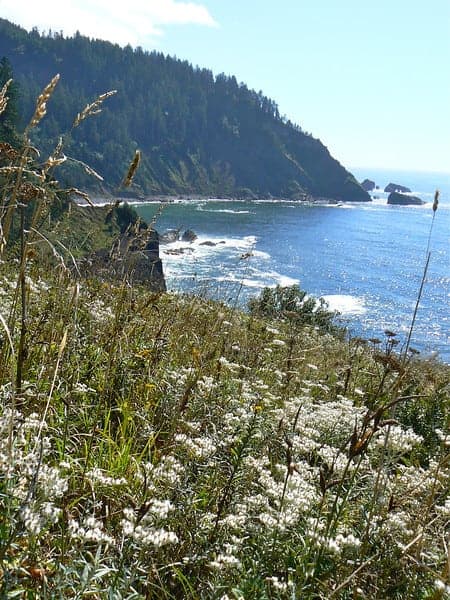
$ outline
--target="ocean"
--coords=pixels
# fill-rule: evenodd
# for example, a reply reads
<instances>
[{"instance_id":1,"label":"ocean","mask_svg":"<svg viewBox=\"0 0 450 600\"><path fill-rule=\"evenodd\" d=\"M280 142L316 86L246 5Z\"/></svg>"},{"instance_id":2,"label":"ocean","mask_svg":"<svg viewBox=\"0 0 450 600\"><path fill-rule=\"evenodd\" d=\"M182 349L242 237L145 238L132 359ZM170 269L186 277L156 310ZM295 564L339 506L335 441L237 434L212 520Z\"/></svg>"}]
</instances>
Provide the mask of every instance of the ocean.
<instances>
[{"instance_id":1,"label":"ocean","mask_svg":"<svg viewBox=\"0 0 450 600\"><path fill-rule=\"evenodd\" d=\"M188 291L244 307L250 297L258 295L264 286L298 284L311 295L324 298L331 309L339 311L341 320L352 335L384 339L384 330L390 330L397 334L401 346L408 333L425 265L430 228L433 223L429 249L431 255L426 279L410 345L425 356L438 355L441 360L450 363L450 175L435 173L405 172L369 169L352 169L357 179L372 178L381 189L371 193L377 198L369 203L342 203L335 205L302 204L290 201L271 201L189 200L165 204L154 225L160 233L169 228L194 230L198 237L193 243L176 242L160 248L168 289L177 292ZM389 181L406 186L427 203L423 206L390 206L386 204L387 194L382 191ZM145 221L151 221L159 209L159 205L148 203L135 206ZM433 222L432 202L436 188L440 190L440 203Z\"/></svg>"}]
</instances>

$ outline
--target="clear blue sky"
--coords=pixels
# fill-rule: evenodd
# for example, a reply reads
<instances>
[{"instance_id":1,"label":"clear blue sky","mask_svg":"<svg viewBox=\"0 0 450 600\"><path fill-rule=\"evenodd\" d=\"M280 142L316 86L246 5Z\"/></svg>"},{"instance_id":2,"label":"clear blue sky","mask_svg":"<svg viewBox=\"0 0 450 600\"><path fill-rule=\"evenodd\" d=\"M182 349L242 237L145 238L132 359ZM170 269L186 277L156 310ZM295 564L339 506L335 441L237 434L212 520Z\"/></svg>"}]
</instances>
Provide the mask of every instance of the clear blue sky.
<instances>
[{"instance_id":1,"label":"clear blue sky","mask_svg":"<svg viewBox=\"0 0 450 600\"><path fill-rule=\"evenodd\" d=\"M40 29L62 30L70 36L75 28L87 35L159 50L221 73L232 74L252 88L262 91L278 103L280 112L323 141L338 160L348 167L364 166L441 171L450 172L450 0L314 0L202 0L183 2L176 0L137 0L127 5L115 0L44 0L32 3L27 0L0 0L0 15L28 28L35 24Z\"/></svg>"}]
</instances>

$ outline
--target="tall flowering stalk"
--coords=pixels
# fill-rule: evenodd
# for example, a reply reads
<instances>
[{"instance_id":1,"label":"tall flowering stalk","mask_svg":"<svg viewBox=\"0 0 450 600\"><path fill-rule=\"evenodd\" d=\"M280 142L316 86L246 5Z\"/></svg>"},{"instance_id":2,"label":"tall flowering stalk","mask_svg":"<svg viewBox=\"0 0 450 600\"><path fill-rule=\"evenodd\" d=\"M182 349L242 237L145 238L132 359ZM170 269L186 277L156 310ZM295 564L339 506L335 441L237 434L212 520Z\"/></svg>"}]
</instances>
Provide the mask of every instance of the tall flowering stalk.
<instances>
[{"instance_id":1,"label":"tall flowering stalk","mask_svg":"<svg viewBox=\"0 0 450 600\"><path fill-rule=\"evenodd\" d=\"M416 319L418 310L422 295L424 286L426 279L431 256L430 246L435 217L439 201L439 191L436 190L432 207L433 213L428 239L426 253L426 259L423 273L416 302L411 324L409 330L407 340L404 351L403 362L406 362L407 356Z\"/></svg>"}]
</instances>

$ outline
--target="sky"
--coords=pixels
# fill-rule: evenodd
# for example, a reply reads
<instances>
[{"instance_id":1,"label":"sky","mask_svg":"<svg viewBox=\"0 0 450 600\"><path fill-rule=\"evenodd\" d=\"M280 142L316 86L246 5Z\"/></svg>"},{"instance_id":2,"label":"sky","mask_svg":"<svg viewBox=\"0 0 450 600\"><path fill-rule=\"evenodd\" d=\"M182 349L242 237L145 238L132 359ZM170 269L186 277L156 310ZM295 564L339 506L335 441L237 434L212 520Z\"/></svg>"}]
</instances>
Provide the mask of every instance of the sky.
<instances>
[{"instance_id":1,"label":"sky","mask_svg":"<svg viewBox=\"0 0 450 600\"><path fill-rule=\"evenodd\" d=\"M77 31L87 36L163 52L219 73L236 76L237 80L275 100L281 113L321 140L345 167L370 167L450 172L450 0L276 0L136 0L126 3L115 0L0 0L0 16L28 29L63 31L68 37Z\"/></svg>"}]
</instances>

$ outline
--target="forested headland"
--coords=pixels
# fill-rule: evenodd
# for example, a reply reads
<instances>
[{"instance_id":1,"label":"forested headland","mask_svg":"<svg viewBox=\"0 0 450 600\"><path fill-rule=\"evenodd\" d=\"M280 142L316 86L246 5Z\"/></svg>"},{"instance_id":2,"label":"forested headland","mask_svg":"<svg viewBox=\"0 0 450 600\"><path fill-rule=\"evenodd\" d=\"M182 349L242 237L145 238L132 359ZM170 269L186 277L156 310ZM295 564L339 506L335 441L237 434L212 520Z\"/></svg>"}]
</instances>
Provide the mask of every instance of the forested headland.
<instances>
[{"instance_id":1,"label":"forested headland","mask_svg":"<svg viewBox=\"0 0 450 600\"><path fill-rule=\"evenodd\" d=\"M135 180L133 193L137 196L195 194L210 196L249 198L264 197L301 199L322 197L350 201L366 201L370 199L352 175L332 156L321 142L282 116L275 102L225 74L214 75L210 70L195 68L186 61L128 46L124 48L106 41L92 40L79 34L68 39L58 32L27 31L0 18L0 57L5 57L0 68L0 85L13 74L15 85L14 102L10 102L11 117L21 131L33 113L36 99L43 87L58 72L62 76L51 100L48 113L33 133L36 145L50 152L62 132L67 132L65 146L67 155L91 166L109 183L109 191L116 189L130 158L138 147L142 152L142 161ZM73 116L100 94L110 90L118 91L104 106L96 119L88 120L82 127L71 130ZM62 170L62 177L74 184L92 189L100 184L89 175L79 162L67 161Z\"/></svg>"}]
</instances>

